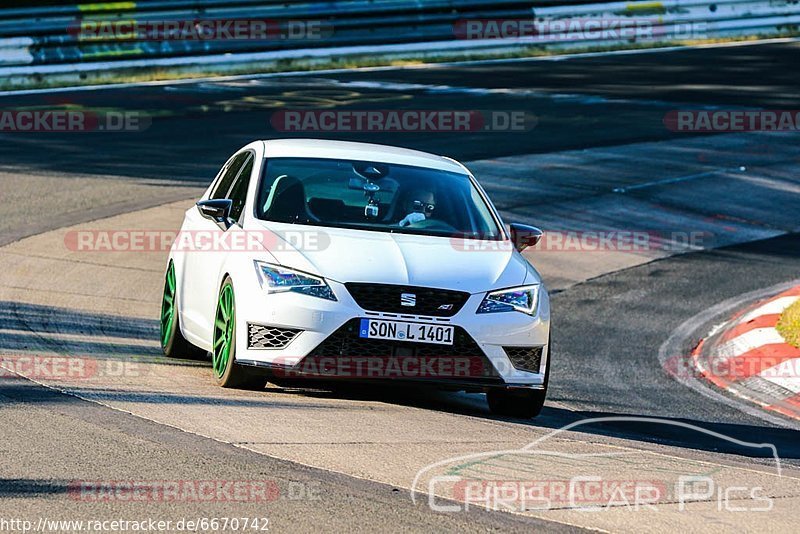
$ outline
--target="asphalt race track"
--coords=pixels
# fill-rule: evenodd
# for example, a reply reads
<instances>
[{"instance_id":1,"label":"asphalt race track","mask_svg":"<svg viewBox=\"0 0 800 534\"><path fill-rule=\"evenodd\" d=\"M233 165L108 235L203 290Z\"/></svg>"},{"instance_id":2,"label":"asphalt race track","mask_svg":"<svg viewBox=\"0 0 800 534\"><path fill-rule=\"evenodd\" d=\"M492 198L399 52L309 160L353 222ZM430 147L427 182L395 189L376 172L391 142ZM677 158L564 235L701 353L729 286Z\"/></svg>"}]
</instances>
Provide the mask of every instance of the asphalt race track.
<instances>
[{"instance_id":1,"label":"asphalt race track","mask_svg":"<svg viewBox=\"0 0 800 534\"><path fill-rule=\"evenodd\" d=\"M538 116L538 126L528 134L491 132L473 136L467 143L461 133L386 133L381 139L400 146L421 147L466 161L493 157L612 145L676 137L662 123L665 113L671 109L715 107L791 109L796 102L796 57L800 44L794 42L660 53L571 59L564 61L541 61L347 73L334 75L274 76L223 83L187 83L79 92L62 92L3 97L6 106L16 109L36 108L138 111L153 118L151 126L140 134L91 133L83 139L72 134L49 133L4 137L2 166L64 172L207 181L229 154L253 138L285 136L270 125L270 114L280 109L394 109L521 110ZM374 135L330 132L327 137L374 141ZM47 140L48 158L41 158L41 135Z\"/></svg>"},{"instance_id":2,"label":"asphalt race track","mask_svg":"<svg viewBox=\"0 0 800 534\"><path fill-rule=\"evenodd\" d=\"M4 216L0 224L0 258L5 266L0 285L0 355L58 354L141 364L148 373L87 383L24 378L7 373L0 378L0 413L4 439L0 444L0 517L83 519L269 516L272 531L395 531L576 530L786 531L793 527L800 497L798 424L687 385L669 375L658 357L681 358L724 317L711 317L678 339L673 334L686 320L723 301L800 278L800 153L796 134L730 133L707 135L673 132L664 125L665 114L678 109L799 109L800 79L795 75L799 42L782 42L575 58L227 79L0 96L2 110L52 109L134 113L148 125L139 132L0 132L0 179ZM508 219L537 224L547 230L620 228L663 233L700 231L708 238L692 251L528 252L553 290L553 362L550 391L543 415L532 421L493 418L479 395L410 389L338 388L311 391L270 385L263 392L214 389L208 363L165 360L158 350L157 317L165 254L82 254L63 250L65 228L172 228L229 154L252 139L284 136L325 137L400 145L451 156L468 163ZM687 427L696 426L742 442L774 444L783 470L778 484L763 483L775 504L767 513L722 511L712 497L687 510L579 512L563 509L514 514L473 508L461 513L438 513L408 495L416 472L431 463L461 454L516 448L587 417L617 419L578 427L558 438L561 451L585 453L616 450L647 456L640 464L675 473L678 465L706 465L723 480L752 484L769 478L774 459L760 451ZM522 131L285 133L276 128L275 112L289 110L399 110L517 111L536 119ZM266 503L76 502L69 489L75 480L274 480L282 495ZM625 469L609 463L597 468L606 476L624 478ZM624 420L630 416L663 419L675 424ZM286 488L301 488L293 499Z\"/></svg>"}]
</instances>

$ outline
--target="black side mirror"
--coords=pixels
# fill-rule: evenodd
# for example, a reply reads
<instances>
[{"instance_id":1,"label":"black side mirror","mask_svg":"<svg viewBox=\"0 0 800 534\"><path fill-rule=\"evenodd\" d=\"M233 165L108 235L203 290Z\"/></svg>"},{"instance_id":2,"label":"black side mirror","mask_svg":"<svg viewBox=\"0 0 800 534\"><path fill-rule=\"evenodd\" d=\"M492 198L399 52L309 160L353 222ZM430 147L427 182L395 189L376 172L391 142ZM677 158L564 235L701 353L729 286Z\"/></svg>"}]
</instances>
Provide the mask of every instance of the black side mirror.
<instances>
[{"instance_id":1,"label":"black side mirror","mask_svg":"<svg viewBox=\"0 0 800 534\"><path fill-rule=\"evenodd\" d=\"M232 209L232 200L228 199L209 199L197 202L197 206L202 216L213 221L219 225L221 229L226 230L234 223L230 218L230 214Z\"/></svg>"},{"instance_id":2,"label":"black side mirror","mask_svg":"<svg viewBox=\"0 0 800 534\"><path fill-rule=\"evenodd\" d=\"M510 228L511 240L515 248L520 252L531 246L535 246L541 239L544 233L540 229L532 226L515 223L511 223Z\"/></svg>"}]
</instances>

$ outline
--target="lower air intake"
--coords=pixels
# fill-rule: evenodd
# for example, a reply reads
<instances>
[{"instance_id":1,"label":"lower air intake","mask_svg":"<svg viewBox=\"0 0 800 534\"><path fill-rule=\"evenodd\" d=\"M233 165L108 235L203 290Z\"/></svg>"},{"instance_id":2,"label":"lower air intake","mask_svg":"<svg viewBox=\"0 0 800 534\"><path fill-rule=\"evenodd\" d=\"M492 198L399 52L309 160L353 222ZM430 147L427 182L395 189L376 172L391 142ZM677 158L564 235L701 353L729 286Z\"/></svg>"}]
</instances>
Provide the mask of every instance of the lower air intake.
<instances>
[{"instance_id":1,"label":"lower air intake","mask_svg":"<svg viewBox=\"0 0 800 534\"><path fill-rule=\"evenodd\" d=\"M285 347L302 331L298 329L285 328L268 326L253 324L248 324L248 347L251 349L280 349Z\"/></svg>"},{"instance_id":2,"label":"lower air intake","mask_svg":"<svg viewBox=\"0 0 800 534\"><path fill-rule=\"evenodd\" d=\"M504 350L515 368L519 370L535 373L539 373L542 359L543 347L538 346L532 347L503 347Z\"/></svg>"}]
</instances>

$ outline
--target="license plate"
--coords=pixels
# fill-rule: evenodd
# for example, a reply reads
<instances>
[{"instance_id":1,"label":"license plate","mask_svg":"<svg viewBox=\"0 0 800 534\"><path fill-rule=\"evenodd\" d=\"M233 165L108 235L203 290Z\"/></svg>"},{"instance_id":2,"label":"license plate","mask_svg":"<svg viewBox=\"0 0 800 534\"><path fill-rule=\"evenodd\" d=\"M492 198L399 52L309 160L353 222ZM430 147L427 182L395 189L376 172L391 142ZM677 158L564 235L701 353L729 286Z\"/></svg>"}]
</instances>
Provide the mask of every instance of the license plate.
<instances>
[{"instance_id":1,"label":"license plate","mask_svg":"<svg viewBox=\"0 0 800 534\"><path fill-rule=\"evenodd\" d=\"M449 345L453 345L454 327L441 325L370 319L361 319L358 337L370 339L378 339Z\"/></svg>"}]
</instances>

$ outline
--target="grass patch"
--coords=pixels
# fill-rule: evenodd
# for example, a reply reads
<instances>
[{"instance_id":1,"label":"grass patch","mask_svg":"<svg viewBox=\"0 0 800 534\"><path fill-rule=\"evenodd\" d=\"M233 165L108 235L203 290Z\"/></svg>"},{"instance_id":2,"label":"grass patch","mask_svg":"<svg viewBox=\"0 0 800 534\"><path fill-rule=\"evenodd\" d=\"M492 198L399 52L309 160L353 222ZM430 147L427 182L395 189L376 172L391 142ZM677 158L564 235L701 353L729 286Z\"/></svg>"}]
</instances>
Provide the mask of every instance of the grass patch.
<instances>
[{"instance_id":1,"label":"grass patch","mask_svg":"<svg viewBox=\"0 0 800 534\"><path fill-rule=\"evenodd\" d=\"M796 347L800 347L800 300L799 300L784 310L777 325L777 330L784 338L788 343Z\"/></svg>"}]
</instances>

